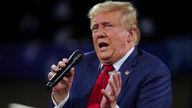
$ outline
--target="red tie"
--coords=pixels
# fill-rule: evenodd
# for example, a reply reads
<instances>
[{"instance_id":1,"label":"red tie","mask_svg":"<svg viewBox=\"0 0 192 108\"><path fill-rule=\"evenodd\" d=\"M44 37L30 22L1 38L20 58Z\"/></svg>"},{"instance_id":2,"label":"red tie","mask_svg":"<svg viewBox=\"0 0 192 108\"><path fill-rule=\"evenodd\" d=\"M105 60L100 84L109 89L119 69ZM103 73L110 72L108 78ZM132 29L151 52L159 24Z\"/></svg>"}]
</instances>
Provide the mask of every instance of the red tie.
<instances>
[{"instance_id":1,"label":"red tie","mask_svg":"<svg viewBox=\"0 0 192 108\"><path fill-rule=\"evenodd\" d=\"M100 106L101 100L103 96L101 92L102 89L105 89L106 85L107 87L109 76L108 72L112 71L114 69L112 65L105 65L103 70L100 74L93 89L89 98L89 99L88 103L87 108L100 108Z\"/></svg>"}]
</instances>

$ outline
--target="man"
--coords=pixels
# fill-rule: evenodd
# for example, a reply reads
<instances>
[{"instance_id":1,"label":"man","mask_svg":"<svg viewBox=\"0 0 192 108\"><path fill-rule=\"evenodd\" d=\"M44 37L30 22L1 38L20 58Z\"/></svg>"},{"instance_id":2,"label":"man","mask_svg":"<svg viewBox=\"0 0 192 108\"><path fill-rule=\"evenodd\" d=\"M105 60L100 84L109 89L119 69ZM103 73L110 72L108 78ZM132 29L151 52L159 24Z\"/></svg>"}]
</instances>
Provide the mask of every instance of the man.
<instances>
[{"instance_id":1,"label":"man","mask_svg":"<svg viewBox=\"0 0 192 108\"><path fill-rule=\"evenodd\" d=\"M84 58L78 65L70 69L70 74L62 79L52 90L52 100L51 107L76 108L118 108L171 108L172 103L171 80L170 72L164 63L156 57L136 47L138 43L140 38L140 34L139 29L137 25L137 21L136 10L130 2L105 1L107 2L100 3L94 6L89 12L90 23L91 23L90 27L92 31L92 35L95 52L86 53ZM98 85L100 76L102 67L112 65L114 69L110 74L110 78L108 81L107 85L100 89L97 89L96 85ZM52 65L51 69L52 71L48 74L49 78L53 77L59 69L59 68L64 67L68 60L65 58L56 65ZM101 98L99 98L101 94Z\"/></svg>"}]
</instances>

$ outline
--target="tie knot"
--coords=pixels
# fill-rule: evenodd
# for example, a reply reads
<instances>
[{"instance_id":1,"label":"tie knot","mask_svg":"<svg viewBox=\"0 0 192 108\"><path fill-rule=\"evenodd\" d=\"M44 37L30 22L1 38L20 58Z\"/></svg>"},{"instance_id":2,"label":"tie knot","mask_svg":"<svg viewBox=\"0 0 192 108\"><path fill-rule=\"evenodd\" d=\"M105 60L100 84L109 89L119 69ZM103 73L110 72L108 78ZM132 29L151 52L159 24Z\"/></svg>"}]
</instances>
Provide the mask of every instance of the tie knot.
<instances>
[{"instance_id":1,"label":"tie knot","mask_svg":"<svg viewBox=\"0 0 192 108\"><path fill-rule=\"evenodd\" d=\"M104 67L103 71L107 73L110 71L114 70L113 66L111 65L104 65Z\"/></svg>"}]
</instances>

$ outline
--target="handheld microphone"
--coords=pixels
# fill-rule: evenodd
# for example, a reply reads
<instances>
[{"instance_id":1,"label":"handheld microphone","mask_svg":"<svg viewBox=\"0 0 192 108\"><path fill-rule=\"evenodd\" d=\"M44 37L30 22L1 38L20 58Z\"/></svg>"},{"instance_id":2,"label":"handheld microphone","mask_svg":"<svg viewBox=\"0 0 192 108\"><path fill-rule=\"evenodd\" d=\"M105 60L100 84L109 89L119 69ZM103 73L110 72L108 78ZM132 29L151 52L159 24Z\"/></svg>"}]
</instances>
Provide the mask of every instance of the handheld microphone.
<instances>
[{"instance_id":1,"label":"handheld microphone","mask_svg":"<svg viewBox=\"0 0 192 108\"><path fill-rule=\"evenodd\" d=\"M53 87L57 85L58 82L62 80L62 78L68 74L71 68L72 67L78 63L82 60L84 55L82 51L78 49L79 50L75 50L70 57L69 56L68 62L65 67L60 69L55 75L56 76L54 76L47 82L46 86L48 90L49 90Z\"/></svg>"}]
</instances>

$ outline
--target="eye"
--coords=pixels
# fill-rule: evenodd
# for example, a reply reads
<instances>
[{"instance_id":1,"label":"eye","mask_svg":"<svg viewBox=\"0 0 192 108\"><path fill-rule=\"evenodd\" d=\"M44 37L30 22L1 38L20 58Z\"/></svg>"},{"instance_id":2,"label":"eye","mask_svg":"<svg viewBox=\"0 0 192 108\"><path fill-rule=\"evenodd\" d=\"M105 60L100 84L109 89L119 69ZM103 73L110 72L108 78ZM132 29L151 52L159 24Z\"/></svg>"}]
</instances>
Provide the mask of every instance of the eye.
<instances>
[{"instance_id":1,"label":"eye","mask_svg":"<svg viewBox=\"0 0 192 108\"><path fill-rule=\"evenodd\" d=\"M109 23L104 23L104 27L113 27L113 24Z\"/></svg>"},{"instance_id":2,"label":"eye","mask_svg":"<svg viewBox=\"0 0 192 108\"><path fill-rule=\"evenodd\" d=\"M98 29L98 25L93 25L91 28L92 31L94 31Z\"/></svg>"}]
</instances>

